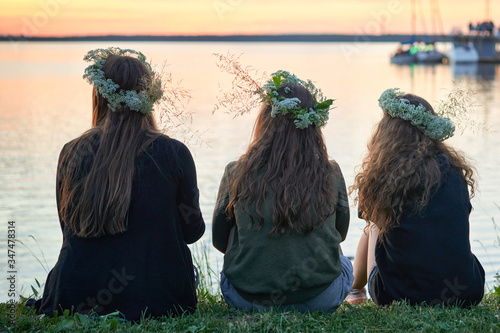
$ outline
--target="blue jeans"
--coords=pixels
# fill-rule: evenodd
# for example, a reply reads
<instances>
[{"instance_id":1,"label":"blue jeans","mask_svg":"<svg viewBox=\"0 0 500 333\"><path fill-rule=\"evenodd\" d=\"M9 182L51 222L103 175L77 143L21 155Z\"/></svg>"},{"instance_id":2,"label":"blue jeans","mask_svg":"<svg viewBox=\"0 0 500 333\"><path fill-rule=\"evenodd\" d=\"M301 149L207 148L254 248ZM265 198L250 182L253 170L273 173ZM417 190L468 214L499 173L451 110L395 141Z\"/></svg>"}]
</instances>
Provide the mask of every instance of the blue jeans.
<instances>
[{"instance_id":1,"label":"blue jeans","mask_svg":"<svg viewBox=\"0 0 500 333\"><path fill-rule=\"evenodd\" d=\"M340 255L342 270L340 276L332 282L330 286L320 294L311 299L299 304L294 304L282 305L278 307L261 305L252 303L240 296L226 277L221 271L221 291L226 301L230 307L245 310L264 310L268 311L273 309L278 310L295 310L301 312L307 312L319 310L330 313L335 311L341 305L351 288L353 280L353 268L351 262L345 256Z\"/></svg>"},{"instance_id":2,"label":"blue jeans","mask_svg":"<svg viewBox=\"0 0 500 333\"><path fill-rule=\"evenodd\" d=\"M371 298L374 303L378 305L386 305L392 303L395 299L386 291L380 276L379 270L376 265L372 270L369 275L368 282L368 290Z\"/></svg>"}]
</instances>

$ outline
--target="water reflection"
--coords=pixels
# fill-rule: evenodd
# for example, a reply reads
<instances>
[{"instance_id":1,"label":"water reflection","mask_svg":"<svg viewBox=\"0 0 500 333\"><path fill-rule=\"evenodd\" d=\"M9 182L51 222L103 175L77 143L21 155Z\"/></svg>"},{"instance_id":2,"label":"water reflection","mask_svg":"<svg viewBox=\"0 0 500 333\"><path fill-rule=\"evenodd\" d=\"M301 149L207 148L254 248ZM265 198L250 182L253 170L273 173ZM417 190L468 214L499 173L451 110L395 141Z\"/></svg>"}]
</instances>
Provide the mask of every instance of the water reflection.
<instances>
[{"instance_id":1,"label":"water reflection","mask_svg":"<svg viewBox=\"0 0 500 333\"><path fill-rule=\"evenodd\" d=\"M450 67L454 79L461 79L468 78L480 81L495 81L496 79L497 64L489 63L453 63L448 65L442 64L420 64L413 63L409 64L392 64L396 71L407 73L413 82L418 71L428 73L434 76L439 68L446 67Z\"/></svg>"},{"instance_id":2,"label":"water reflection","mask_svg":"<svg viewBox=\"0 0 500 333\"><path fill-rule=\"evenodd\" d=\"M494 81L496 78L496 65L494 64L479 64L478 67L478 79L486 81Z\"/></svg>"},{"instance_id":3,"label":"water reflection","mask_svg":"<svg viewBox=\"0 0 500 333\"><path fill-rule=\"evenodd\" d=\"M496 66L498 65L492 64L464 63L459 63L450 65L452 69L453 75L454 78L459 79L466 77L476 79L479 81L496 81Z\"/></svg>"},{"instance_id":4,"label":"water reflection","mask_svg":"<svg viewBox=\"0 0 500 333\"><path fill-rule=\"evenodd\" d=\"M454 78L459 79L465 77L469 77L473 78L477 77L478 71L478 64L476 63L456 63L450 65L452 69Z\"/></svg>"}]
</instances>

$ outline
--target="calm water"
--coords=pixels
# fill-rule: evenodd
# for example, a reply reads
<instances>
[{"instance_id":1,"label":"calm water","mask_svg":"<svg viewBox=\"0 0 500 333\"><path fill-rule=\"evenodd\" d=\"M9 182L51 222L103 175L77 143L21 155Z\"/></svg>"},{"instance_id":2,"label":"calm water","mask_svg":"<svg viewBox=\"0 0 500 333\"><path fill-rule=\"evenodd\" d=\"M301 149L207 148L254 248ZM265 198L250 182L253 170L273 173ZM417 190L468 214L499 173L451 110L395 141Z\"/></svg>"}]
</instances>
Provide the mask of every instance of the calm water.
<instances>
[{"instance_id":1,"label":"calm water","mask_svg":"<svg viewBox=\"0 0 500 333\"><path fill-rule=\"evenodd\" d=\"M470 87L476 91L476 109L472 117L491 128L485 133L469 130L447 141L453 146L466 152L477 167L480 192L473 200L474 210L471 215L471 246L487 272L487 281L491 284L494 274L500 270L500 231L495 230L493 220L500 221L500 179L498 172L500 160L500 72L497 66L395 66L389 64L388 54L395 48L396 44L290 43L87 43L0 43L0 226L1 270L7 275L6 241L8 221L15 221L17 239L24 242L16 246L17 291L27 296L35 278L44 283L47 272L56 262L62 240L55 203L55 173L58 155L64 144L90 127L91 88L81 77L85 66L82 57L88 50L100 47L116 46L141 50L158 65L166 61L175 81L182 80L182 86L191 90L192 99L187 107L193 114L192 131L195 135L172 132L171 136L187 141L197 164L201 203L208 231L194 250L195 256L203 248L209 249L210 264L219 270L223 256L210 246L210 223L219 181L226 164L240 156L247 146L256 112L237 118L223 112L211 113L220 85L228 87L231 77L218 71L213 53L243 53L242 62L269 73L285 68L303 78L312 78L328 97L337 99L324 133L330 156L339 162L348 185L352 184L355 168L360 162L373 126L382 114L376 102L383 89L394 87L421 95L435 105L457 85ZM364 222L355 218L357 208L353 206L351 226L348 237L343 246L346 255L353 256ZM0 301L7 300L6 279L0 280Z\"/></svg>"}]
</instances>

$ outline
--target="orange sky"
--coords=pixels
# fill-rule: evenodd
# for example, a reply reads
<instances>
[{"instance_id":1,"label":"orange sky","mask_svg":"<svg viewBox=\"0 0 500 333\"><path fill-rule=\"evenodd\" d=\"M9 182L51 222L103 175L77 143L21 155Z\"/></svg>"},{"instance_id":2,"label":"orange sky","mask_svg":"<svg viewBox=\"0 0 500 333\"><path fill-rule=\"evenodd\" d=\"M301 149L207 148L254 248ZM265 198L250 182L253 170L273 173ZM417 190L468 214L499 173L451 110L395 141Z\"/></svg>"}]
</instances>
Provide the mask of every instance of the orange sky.
<instances>
[{"instance_id":1,"label":"orange sky","mask_svg":"<svg viewBox=\"0 0 500 333\"><path fill-rule=\"evenodd\" d=\"M153 0L0 0L0 35L53 36L125 34L123 35L155 35L244 34L317 33L350 33L354 34L411 33L411 9L410 0L252 0L187 0L181 1ZM443 31L434 31L438 33L449 33L454 26L465 28L469 21L483 21L486 17L486 1L454 0L416 0L417 33L434 33L431 22L432 12L430 2L438 3L443 24ZM490 16L496 24L500 24L500 5L490 0Z\"/></svg>"}]
</instances>

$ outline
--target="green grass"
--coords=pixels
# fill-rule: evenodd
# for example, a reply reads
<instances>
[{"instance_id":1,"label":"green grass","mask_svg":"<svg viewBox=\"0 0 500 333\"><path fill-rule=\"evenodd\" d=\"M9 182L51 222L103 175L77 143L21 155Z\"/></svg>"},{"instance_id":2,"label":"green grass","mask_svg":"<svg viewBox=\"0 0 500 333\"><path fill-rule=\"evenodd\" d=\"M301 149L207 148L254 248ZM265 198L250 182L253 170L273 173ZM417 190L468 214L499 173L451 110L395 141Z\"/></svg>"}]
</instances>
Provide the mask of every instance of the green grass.
<instances>
[{"instance_id":1,"label":"green grass","mask_svg":"<svg viewBox=\"0 0 500 333\"><path fill-rule=\"evenodd\" d=\"M480 305L470 309L417 306L411 306L397 303L385 308L380 308L370 302L355 306L344 304L333 314L318 313L303 314L292 311L280 312L250 312L231 309L222 301L219 295L212 295L207 298L201 298L197 312L189 316L170 318L162 318L157 320L145 319L140 323L120 322L115 314L99 319L93 319L89 316L76 314L70 315L68 311L65 315L55 318L37 316L31 308L24 306L21 302L15 304L15 324L11 324L7 315L10 309L6 303L0 303L0 323L4 332L163 332L167 331L178 332L320 332L378 332L397 331L446 332L450 331L467 332L500 332L500 298L488 295Z\"/></svg>"},{"instance_id":2,"label":"green grass","mask_svg":"<svg viewBox=\"0 0 500 333\"><path fill-rule=\"evenodd\" d=\"M344 303L333 315L319 312L304 314L293 311L250 312L230 309L213 286L218 284L218 275L208 264L207 251L202 249L202 260L196 262L202 279L198 289L199 302L197 311L192 315L181 317L153 319L143 319L140 323L120 322L117 313L96 319L88 315L72 314L67 310L62 316L52 318L37 315L32 307L26 307L24 298L12 305L8 303L0 303L0 332L181 332L387 332L391 331L422 332L500 332L500 278L491 292L479 305L470 309L464 309L457 307L447 307L411 306L401 303L396 303L389 307L379 307L370 301L356 306ZM8 314L13 314L15 321L11 322ZM32 288L35 296L37 288Z\"/></svg>"},{"instance_id":3,"label":"green grass","mask_svg":"<svg viewBox=\"0 0 500 333\"><path fill-rule=\"evenodd\" d=\"M248 312L229 308L217 291L218 275L208 264L208 248L195 249L196 262L202 279L198 289L198 310L192 315L181 317L153 319L143 319L140 323L120 322L117 313L96 319L88 315L72 314L67 311L61 316L52 318L37 315L32 307L26 307L24 298L11 306L9 303L0 303L0 332L216 332L390 332L394 331L403 332L500 332L500 277L497 276L495 286L479 305L467 310L457 307L446 307L412 306L402 303L395 303L389 307L379 307L370 301L356 306L345 303L333 314L329 314L318 312L303 314L294 311ZM34 297L38 296L39 285L32 287ZM8 314L13 314L16 320L12 323Z\"/></svg>"},{"instance_id":4,"label":"green grass","mask_svg":"<svg viewBox=\"0 0 500 333\"><path fill-rule=\"evenodd\" d=\"M413 332L500 332L500 278L498 278L492 290L479 305L470 309L464 309L457 307L446 307L412 306L402 303L395 303L389 307L379 307L370 301L356 306L344 303L333 315L319 312L304 314L293 311L252 312L235 310L228 307L217 290L218 274L208 265L207 248L198 249L201 255L196 262L202 279L198 289L199 302L197 311L192 315L181 317L153 319L144 319L139 323L123 322L119 320L117 312L97 319L88 315L72 314L68 311L58 317L51 318L35 314L34 308L25 306L25 298L14 304L0 303L0 332L182 332L390 332L394 331ZM32 297L37 297L40 286L32 287L33 293ZM10 314L14 315L15 321L11 322Z\"/></svg>"}]
</instances>

